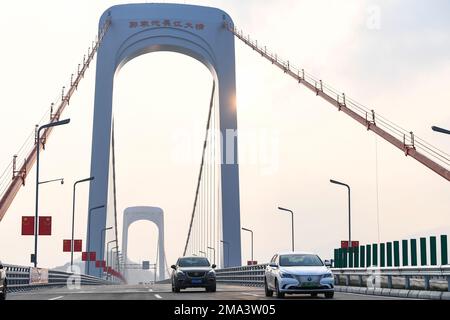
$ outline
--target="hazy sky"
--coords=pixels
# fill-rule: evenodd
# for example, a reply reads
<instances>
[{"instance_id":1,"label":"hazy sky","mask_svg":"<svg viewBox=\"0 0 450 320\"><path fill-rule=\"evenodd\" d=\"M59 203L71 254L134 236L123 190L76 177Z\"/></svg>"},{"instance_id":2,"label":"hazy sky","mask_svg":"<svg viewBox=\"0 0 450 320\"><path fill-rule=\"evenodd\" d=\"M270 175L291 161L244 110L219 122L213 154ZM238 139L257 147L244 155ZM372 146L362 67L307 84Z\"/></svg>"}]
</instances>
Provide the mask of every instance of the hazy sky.
<instances>
[{"instance_id":1,"label":"hazy sky","mask_svg":"<svg viewBox=\"0 0 450 320\"><path fill-rule=\"evenodd\" d=\"M347 236L347 206L345 189L329 184L329 178L341 179L352 186L353 238L364 243L377 242L376 141L374 135L292 80L241 43L236 42L238 126L243 131L257 134L258 163L242 164L241 169L241 207L242 225L255 230L255 259L265 263L275 251L290 249L290 216L275 210L280 205L294 209L296 216L296 247L330 257L333 249ZM361 102L443 150L450 150L450 137L432 133L431 125L450 127L450 56L450 4L445 0L428 2L413 0L370 1L354 0L206 1L188 3L218 7L228 12L237 25L280 55L330 83ZM138 205L158 206L165 210L167 255L169 264L182 253L192 206L212 78L206 67L191 58L173 53L153 53L136 59L125 66L115 81L114 104L116 122L119 226L121 232L121 213L126 207ZM0 135L1 139L0 172L6 167L37 121L66 84L95 35L99 17L109 6L125 2L101 0L3 1L0 5L0 32L2 39L0 85ZM446 181L382 140L378 139L380 240L386 241L450 231L450 186ZM64 115L73 120L69 126L57 129L42 157L41 179L65 177L67 183L41 186L41 215L50 214L54 219L54 236L40 239L40 265L49 267L66 263L71 256L62 253L62 239L70 237L73 181L89 176L93 109L95 62ZM28 264L33 247L33 238L20 236L21 215L34 215L34 171L0 225L0 259L7 263ZM155 260L157 229L149 222L134 224L130 229L129 254L134 261ZM192 161L181 163L173 158L175 133L184 130L195 142ZM76 237L85 239L88 187L80 186L78 190ZM243 234L243 262L250 258L249 235ZM243 155L249 151L243 145L240 150Z\"/></svg>"}]
</instances>

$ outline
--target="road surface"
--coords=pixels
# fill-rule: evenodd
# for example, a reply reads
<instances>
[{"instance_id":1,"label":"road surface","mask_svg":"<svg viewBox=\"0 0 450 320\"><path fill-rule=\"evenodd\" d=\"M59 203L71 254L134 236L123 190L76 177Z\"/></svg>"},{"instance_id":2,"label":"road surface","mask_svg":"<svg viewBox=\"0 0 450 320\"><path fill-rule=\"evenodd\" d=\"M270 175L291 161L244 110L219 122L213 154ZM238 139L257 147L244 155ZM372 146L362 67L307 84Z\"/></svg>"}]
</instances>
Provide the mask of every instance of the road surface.
<instances>
[{"instance_id":1,"label":"road surface","mask_svg":"<svg viewBox=\"0 0 450 320\"><path fill-rule=\"evenodd\" d=\"M172 293L170 285L166 284L157 284L153 285L119 286L86 286L79 289L70 290L66 288L41 289L37 291L9 293L7 300L268 300L277 298L269 298L265 297L264 290L260 288L225 285L218 285L217 292L213 293L207 293L202 289L194 289L182 290L181 293ZM344 293L336 292L333 300L397 300L400 298ZM285 300L309 300L314 299L321 300L325 300L322 294L315 298L308 295L288 295Z\"/></svg>"}]
</instances>

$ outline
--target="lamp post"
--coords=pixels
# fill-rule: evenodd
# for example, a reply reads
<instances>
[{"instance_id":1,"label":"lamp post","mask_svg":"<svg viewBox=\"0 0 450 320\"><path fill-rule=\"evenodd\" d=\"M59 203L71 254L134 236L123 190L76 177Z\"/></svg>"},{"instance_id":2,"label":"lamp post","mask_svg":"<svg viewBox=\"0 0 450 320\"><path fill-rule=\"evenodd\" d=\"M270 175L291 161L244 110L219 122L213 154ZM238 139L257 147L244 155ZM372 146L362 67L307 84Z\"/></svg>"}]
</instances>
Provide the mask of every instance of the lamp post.
<instances>
[{"instance_id":1,"label":"lamp post","mask_svg":"<svg viewBox=\"0 0 450 320\"><path fill-rule=\"evenodd\" d=\"M207 246L209 247L206 248L213 251L213 264L217 263L216 262L216 257L215 248Z\"/></svg>"},{"instance_id":2,"label":"lamp post","mask_svg":"<svg viewBox=\"0 0 450 320\"><path fill-rule=\"evenodd\" d=\"M112 248L111 249L111 266L113 270L114 268L114 256L113 256L115 248L116 250L120 247L117 246Z\"/></svg>"},{"instance_id":3,"label":"lamp post","mask_svg":"<svg viewBox=\"0 0 450 320\"><path fill-rule=\"evenodd\" d=\"M114 240L112 240L108 242L107 245L107 251L106 249L107 255L106 261L107 273L107 277L108 279L108 274L109 258L109 254L110 250L109 249L109 245L114 242L116 241Z\"/></svg>"},{"instance_id":4,"label":"lamp post","mask_svg":"<svg viewBox=\"0 0 450 320\"><path fill-rule=\"evenodd\" d=\"M292 250L294 253L295 249L295 245L294 228L294 215L293 211L282 207L278 207L279 210L284 211L291 213L292 219L291 227L292 231L291 230L292 238Z\"/></svg>"},{"instance_id":5,"label":"lamp post","mask_svg":"<svg viewBox=\"0 0 450 320\"><path fill-rule=\"evenodd\" d=\"M440 127L434 126L432 126L432 130L436 132L437 132L450 135L450 130L445 129Z\"/></svg>"},{"instance_id":6,"label":"lamp post","mask_svg":"<svg viewBox=\"0 0 450 320\"><path fill-rule=\"evenodd\" d=\"M101 205L101 206L94 207L90 209L89 208L88 221L88 232L87 239L89 239L88 241L87 248L88 254L90 251L90 233L91 219L91 215L93 211L100 209L105 208L105 205ZM90 268L90 261L88 261L87 274L89 274Z\"/></svg>"},{"instance_id":7,"label":"lamp post","mask_svg":"<svg viewBox=\"0 0 450 320\"><path fill-rule=\"evenodd\" d=\"M108 228L103 228L101 231L101 236L102 234L101 241L101 248L100 255L103 256L104 252L104 241L106 240L105 237L106 231L110 230L114 227L106 227Z\"/></svg>"},{"instance_id":8,"label":"lamp post","mask_svg":"<svg viewBox=\"0 0 450 320\"><path fill-rule=\"evenodd\" d=\"M39 127L37 134L36 141L36 184L35 207L35 234L34 255L33 259L34 267L37 267L37 258L38 236L38 225L39 221L38 220L39 216L38 212L39 208L39 169L40 159L41 135L40 137L41 130L47 129L58 126L64 125L70 123L70 119L65 119L67 120L58 121L47 124Z\"/></svg>"},{"instance_id":9,"label":"lamp post","mask_svg":"<svg viewBox=\"0 0 450 320\"><path fill-rule=\"evenodd\" d=\"M246 231L251 233L251 257L252 265L254 261L253 256L254 251L253 246L254 245L253 232L252 230L246 228L242 228L243 231Z\"/></svg>"},{"instance_id":10,"label":"lamp post","mask_svg":"<svg viewBox=\"0 0 450 320\"><path fill-rule=\"evenodd\" d=\"M49 183L56 182L60 182L62 186L64 183L64 178L59 178L61 179L56 179L40 182L39 181L39 185L47 184Z\"/></svg>"},{"instance_id":11,"label":"lamp post","mask_svg":"<svg viewBox=\"0 0 450 320\"><path fill-rule=\"evenodd\" d=\"M74 244L74 232L75 212L75 206L76 186L81 183L91 181L95 180L94 179L94 177L91 177L86 179L80 180L75 182L73 186L73 204L72 221L72 225L71 252L71 271L73 266Z\"/></svg>"},{"instance_id":12,"label":"lamp post","mask_svg":"<svg viewBox=\"0 0 450 320\"><path fill-rule=\"evenodd\" d=\"M330 182L334 184L340 185L346 187L348 190L348 239L349 243L348 246L351 247L352 247L351 238L351 189L349 185L335 180L332 180L331 178Z\"/></svg>"},{"instance_id":13,"label":"lamp post","mask_svg":"<svg viewBox=\"0 0 450 320\"><path fill-rule=\"evenodd\" d=\"M224 248L226 244L227 246L227 257L226 262L228 263L225 263L225 268L227 268L229 263L229 258L230 244L229 242L222 240L219 241L222 243L223 243Z\"/></svg>"}]
</instances>

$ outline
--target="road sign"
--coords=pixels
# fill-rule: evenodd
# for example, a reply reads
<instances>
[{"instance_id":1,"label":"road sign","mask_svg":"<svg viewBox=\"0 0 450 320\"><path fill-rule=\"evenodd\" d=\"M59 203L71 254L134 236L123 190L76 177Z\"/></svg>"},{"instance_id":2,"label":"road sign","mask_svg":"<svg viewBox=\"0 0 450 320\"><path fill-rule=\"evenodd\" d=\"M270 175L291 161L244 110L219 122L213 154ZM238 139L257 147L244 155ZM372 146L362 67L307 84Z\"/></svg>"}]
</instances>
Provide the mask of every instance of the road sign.
<instances>
[{"instance_id":1,"label":"road sign","mask_svg":"<svg viewBox=\"0 0 450 320\"><path fill-rule=\"evenodd\" d=\"M74 252L82 252L82 240L74 240Z\"/></svg>"},{"instance_id":2,"label":"road sign","mask_svg":"<svg viewBox=\"0 0 450 320\"><path fill-rule=\"evenodd\" d=\"M150 268L150 262L148 261L143 261L142 265L142 269L145 270L149 270Z\"/></svg>"},{"instance_id":3,"label":"road sign","mask_svg":"<svg viewBox=\"0 0 450 320\"><path fill-rule=\"evenodd\" d=\"M39 217L39 235L42 236L51 236L52 232L52 217Z\"/></svg>"},{"instance_id":4,"label":"road sign","mask_svg":"<svg viewBox=\"0 0 450 320\"><path fill-rule=\"evenodd\" d=\"M73 241L69 240L63 240L63 252L71 252L71 242Z\"/></svg>"},{"instance_id":5,"label":"road sign","mask_svg":"<svg viewBox=\"0 0 450 320\"><path fill-rule=\"evenodd\" d=\"M35 217L31 216L26 216L22 217L22 230L21 232L22 236L33 236L34 234L35 225L34 220L35 222Z\"/></svg>"},{"instance_id":6,"label":"road sign","mask_svg":"<svg viewBox=\"0 0 450 320\"><path fill-rule=\"evenodd\" d=\"M349 247L349 241L345 240L343 241L341 241L341 248L344 249L348 249ZM351 247L359 247L359 241L351 241Z\"/></svg>"},{"instance_id":7,"label":"road sign","mask_svg":"<svg viewBox=\"0 0 450 320\"><path fill-rule=\"evenodd\" d=\"M96 252L90 252L89 255L89 261L96 261Z\"/></svg>"}]
</instances>

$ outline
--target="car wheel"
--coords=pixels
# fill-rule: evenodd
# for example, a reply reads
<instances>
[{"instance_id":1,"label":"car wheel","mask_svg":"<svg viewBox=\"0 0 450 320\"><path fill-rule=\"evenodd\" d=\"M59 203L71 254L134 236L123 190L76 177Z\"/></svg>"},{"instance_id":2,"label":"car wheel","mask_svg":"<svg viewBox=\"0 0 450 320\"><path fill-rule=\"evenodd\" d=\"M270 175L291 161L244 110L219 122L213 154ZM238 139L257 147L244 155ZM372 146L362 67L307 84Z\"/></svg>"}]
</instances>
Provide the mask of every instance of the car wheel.
<instances>
[{"instance_id":1,"label":"car wheel","mask_svg":"<svg viewBox=\"0 0 450 320\"><path fill-rule=\"evenodd\" d=\"M285 297L285 293L281 292L279 286L278 282L276 279L275 283L277 298L283 299Z\"/></svg>"},{"instance_id":2,"label":"car wheel","mask_svg":"<svg viewBox=\"0 0 450 320\"><path fill-rule=\"evenodd\" d=\"M210 293L216 292L216 285L213 285L209 287L206 287L206 292L212 292Z\"/></svg>"},{"instance_id":3,"label":"car wheel","mask_svg":"<svg viewBox=\"0 0 450 320\"><path fill-rule=\"evenodd\" d=\"M267 280L265 277L265 296L268 297L272 297L273 295L273 290L270 290L268 286Z\"/></svg>"},{"instance_id":4,"label":"car wheel","mask_svg":"<svg viewBox=\"0 0 450 320\"><path fill-rule=\"evenodd\" d=\"M6 281L4 284L2 293L0 295L0 300L5 300L7 295L7 286Z\"/></svg>"},{"instance_id":5,"label":"car wheel","mask_svg":"<svg viewBox=\"0 0 450 320\"><path fill-rule=\"evenodd\" d=\"M328 292L326 293L325 294L325 298L328 299L332 299L334 296L334 292Z\"/></svg>"}]
</instances>

